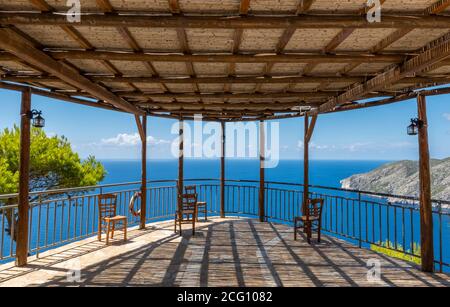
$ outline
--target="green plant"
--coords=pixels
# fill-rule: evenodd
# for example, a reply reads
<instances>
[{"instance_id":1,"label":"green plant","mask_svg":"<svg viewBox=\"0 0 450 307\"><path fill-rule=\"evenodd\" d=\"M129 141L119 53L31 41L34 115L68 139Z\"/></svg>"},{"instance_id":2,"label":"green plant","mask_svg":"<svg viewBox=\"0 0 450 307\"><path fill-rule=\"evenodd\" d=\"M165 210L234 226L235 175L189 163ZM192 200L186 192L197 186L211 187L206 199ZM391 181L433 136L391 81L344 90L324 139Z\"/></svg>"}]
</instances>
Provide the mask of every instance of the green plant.
<instances>
[{"instance_id":1,"label":"green plant","mask_svg":"<svg viewBox=\"0 0 450 307\"><path fill-rule=\"evenodd\" d=\"M395 244L392 242L387 240L383 242L377 242L377 244L371 244L370 249L376 252L395 258L415 263L421 265L420 250L420 245L414 242L412 249L404 249L402 245L397 244L396 248L394 251Z\"/></svg>"},{"instance_id":2,"label":"green plant","mask_svg":"<svg viewBox=\"0 0 450 307\"><path fill-rule=\"evenodd\" d=\"M31 133L30 160L30 168L29 191L43 191L63 188L92 186L103 180L106 172L102 164L91 156L85 160L81 160L78 154L72 150L70 142L63 136L48 137L42 129L32 128ZM4 129L0 134L0 194L18 193L19 179L20 132L18 127L14 125L13 129ZM17 217L12 212L12 210L5 210L5 215L9 226L7 232L11 227L12 223L16 221ZM3 201L0 205L8 205L12 204L17 200L11 199Z\"/></svg>"}]
</instances>

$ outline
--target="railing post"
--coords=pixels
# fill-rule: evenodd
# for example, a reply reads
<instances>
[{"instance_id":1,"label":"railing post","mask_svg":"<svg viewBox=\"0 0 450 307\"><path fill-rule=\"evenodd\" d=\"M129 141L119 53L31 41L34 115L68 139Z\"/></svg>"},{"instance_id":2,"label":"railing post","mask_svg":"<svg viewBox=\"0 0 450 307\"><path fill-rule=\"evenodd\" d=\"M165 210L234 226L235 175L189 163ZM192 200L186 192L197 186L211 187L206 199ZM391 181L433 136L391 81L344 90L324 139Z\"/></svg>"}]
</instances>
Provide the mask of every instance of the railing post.
<instances>
[{"instance_id":1,"label":"railing post","mask_svg":"<svg viewBox=\"0 0 450 307\"><path fill-rule=\"evenodd\" d=\"M418 142L419 140L419 168L420 190L420 204L421 238L421 247L422 271L427 272L434 272L434 257L433 234L433 220L432 213L431 190L430 160L428 138L428 126L426 108L426 100L425 96L419 95L417 96L418 110L418 118L420 123Z\"/></svg>"},{"instance_id":2,"label":"railing post","mask_svg":"<svg viewBox=\"0 0 450 307\"><path fill-rule=\"evenodd\" d=\"M259 129L260 141L259 148L260 146L259 154L260 152L260 177L259 198L259 218L260 222L264 222L265 220L265 132L264 121L261 120Z\"/></svg>"},{"instance_id":3,"label":"railing post","mask_svg":"<svg viewBox=\"0 0 450 307\"><path fill-rule=\"evenodd\" d=\"M142 145L142 167L141 190L141 203L140 224L140 229L142 230L146 228L146 224L147 194L147 116L142 116L142 128L143 132Z\"/></svg>"},{"instance_id":4,"label":"railing post","mask_svg":"<svg viewBox=\"0 0 450 307\"><path fill-rule=\"evenodd\" d=\"M362 219L361 212L362 205L361 204L361 192L358 192L358 215L359 223L358 221L359 233L359 248L363 247L362 246L362 227L361 223Z\"/></svg>"},{"instance_id":5,"label":"railing post","mask_svg":"<svg viewBox=\"0 0 450 307\"><path fill-rule=\"evenodd\" d=\"M22 92L21 111L20 151L19 172L19 191L18 214L18 230L16 250L16 265L20 267L27 265L28 251L29 213L29 179L30 173L29 169L30 155L30 117L29 115L31 111L31 90L29 89L26 91ZM14 215L13 217L13 224L14 222Z\"/></svg>"},{"instance_id":6,"label":"railing post","mask_svg":"<svg viewBox=\"0 0 450 307\"><path fill-rule=\"evenodd\" d=\"M221 187L221 195L220 210L220 214L221 218L225 218L225 157L226 153L225 149L226 141L225 122L221 121L221 133L222 131L221 138Z\"/></svg>"}]
</instances>

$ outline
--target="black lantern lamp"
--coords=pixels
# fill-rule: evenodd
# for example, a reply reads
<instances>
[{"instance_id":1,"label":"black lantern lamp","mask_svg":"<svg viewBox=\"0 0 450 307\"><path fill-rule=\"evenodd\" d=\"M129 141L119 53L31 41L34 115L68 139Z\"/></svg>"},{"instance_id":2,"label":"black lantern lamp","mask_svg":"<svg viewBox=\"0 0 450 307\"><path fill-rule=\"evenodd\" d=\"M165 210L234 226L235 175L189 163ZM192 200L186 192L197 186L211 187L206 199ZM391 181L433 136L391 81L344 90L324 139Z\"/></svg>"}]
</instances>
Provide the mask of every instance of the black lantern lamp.
<instances>
[{"instance_id":1,"label":"black lantern lamp","mask_svg":"<svg viewBox=\"0 0 450 307\"><path fill-rule=\"evenodd\" d=\"M32 121L32 125L37 128L41 128L45 127L45 120L42 116L42 111L33 110L29 112L29 117Z\"/></svg>"},{"instance_id":2,"label":"black lantern lamp","mask_svg":"<svg viewBox=\"0 0 450 307\"><path fill-rule=\"evenodd\" d=\"M413 136L418 135L419 131L419 129L423 127L423 121L420 120L416 118L415 119L411 119L411 123L407 128L407 134Z\"/></svg>"}]
</instances>

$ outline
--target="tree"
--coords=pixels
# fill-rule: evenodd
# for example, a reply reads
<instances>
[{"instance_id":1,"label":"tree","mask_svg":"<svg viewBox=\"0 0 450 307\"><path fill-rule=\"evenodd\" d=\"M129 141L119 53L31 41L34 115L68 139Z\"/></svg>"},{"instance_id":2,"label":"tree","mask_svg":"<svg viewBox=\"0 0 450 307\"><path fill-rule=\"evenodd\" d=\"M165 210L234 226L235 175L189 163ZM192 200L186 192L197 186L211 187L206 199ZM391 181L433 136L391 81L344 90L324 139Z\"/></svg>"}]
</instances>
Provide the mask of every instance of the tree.
<instances>
[{"instance_id":1,"label":"tree","mask_svg":"<svg viewBox=\"0 0 450 307\"><path fill-rule=\"evenodd\" d=\"M106 172L102 164L92 156L82 161L77 153L73 152L70 142L63 136L48 137L42 129L32 128L31 133L30 160L30 182L29 189L31 192L76 187L94 186L104 179ZM18 192L19 180L20 130L16 125L13 129L6 129L0 132L0 194L10 194ZM17 216L11 212L14 210L5 210L5 214L8 224L7 232L11 235L10 229L13 222L17 222ZM9 205L15 203L15 198L2 201L1 205ZM15 234L11 236L15 239Z\"/></svg>"}]
</instances>

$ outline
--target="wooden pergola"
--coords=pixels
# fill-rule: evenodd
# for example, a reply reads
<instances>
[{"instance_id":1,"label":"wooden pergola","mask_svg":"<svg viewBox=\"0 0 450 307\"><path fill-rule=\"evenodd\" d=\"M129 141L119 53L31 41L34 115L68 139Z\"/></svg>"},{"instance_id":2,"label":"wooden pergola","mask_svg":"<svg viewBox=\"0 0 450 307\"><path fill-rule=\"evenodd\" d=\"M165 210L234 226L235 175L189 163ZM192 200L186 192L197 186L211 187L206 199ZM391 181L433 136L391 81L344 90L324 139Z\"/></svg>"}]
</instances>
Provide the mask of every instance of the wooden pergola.
<instances>
[{"instance_id":1,"label":"wooden pergola","mask_svg":"<svg viewBox=\"0 0 450 307\"><path fill-rule=\"evenodd\" d=\"M68 9L64 0L0 0L0 88L23 92L19 212L19 233L17 245L17 265L27 264L28 228L28 176L31 93L88 106L129 113L135 117L142 142L142 196L145 205L147 116L191 120L200 113L206 121L221 121L223 130L221 167L222 205L221 215L225 216L224 210L225 154L225 123L231 121L260 121L298 117L305 117L304 159L305 167L305 198L308 194L308 147L318 115L377 106L418 97L419 118L425 123L419 133L421 188L421 242L423 271L433 271L433 233L425 97L450 92L448 87L426 92L423 88L450 83L450 1L446 0L382 0L381 21L371 23L366 18L369 11L365 0L331 1L325 0L210 0L82 0L80 22L74 22L66 16ZM261 160L260 219L264 220L264 126L260 125ZM179 188L183 186L183 155L180 155ZM145 227L145 206L142 207L141 229ZM183 153L183 141L179 149Z\"/></svg>"}]
</instances>

